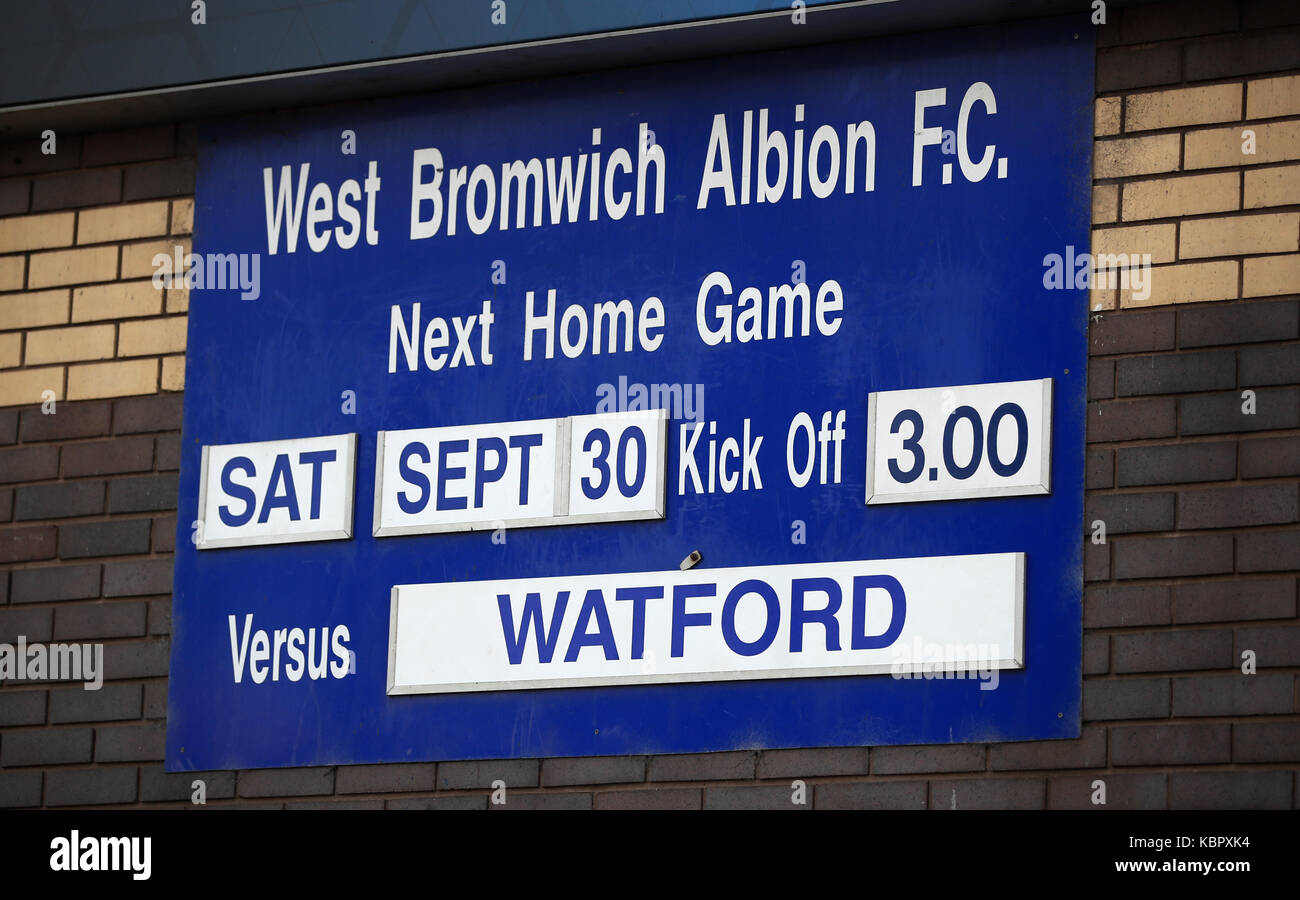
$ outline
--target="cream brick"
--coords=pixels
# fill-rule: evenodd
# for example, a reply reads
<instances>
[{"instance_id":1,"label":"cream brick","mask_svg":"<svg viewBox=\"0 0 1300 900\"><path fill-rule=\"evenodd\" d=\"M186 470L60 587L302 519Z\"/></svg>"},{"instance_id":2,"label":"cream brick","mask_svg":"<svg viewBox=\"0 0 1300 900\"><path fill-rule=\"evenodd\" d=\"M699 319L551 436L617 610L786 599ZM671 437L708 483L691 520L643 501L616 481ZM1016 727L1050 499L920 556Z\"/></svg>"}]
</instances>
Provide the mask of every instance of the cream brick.
<instances>
[{"instance_id":1,"label":"cream brick","mask_svg":"<svg viewBox=\"0 0 1300 900\"><path fill-rule=\"evenodd\" d=\"M193 233L193 222L194 202L192 198L185 198L172 201L171 208L171 224L170 233L174 235L188 235Z\"/></svg>"},{"instance_id":2,"label":"cream brick","mask_svg":"<svg viewBox=\"0 0 1300 900\"><path fill-rule=\"evenodd\" d=\"M63 401L64 367L57 367L32 369L28 368L0 372L0 406L12 406L43 402L45 391L52 391L56 400Z\"/></svg>"},{"instance_id":3,"label":"cream brick","mask_svg":"<svg viewBox=\"0 0 1300 900\"><path fill-rule=\"evenodd\" d=\"M22 334L18 332L0 334L0 368L12 368L20 365L22 361Z\"/></svg>"},{"instance_id":4,"label":"cream brick","mask_svg":"<svg viewBox=\"0 0 1300 900\"><path fill-rule=\"evenodd\" d=\"M1149 136L1099 141L1094 144L1094 177L1098 179L1127 177L1139 175L1179 171L1180 136L1176 133Z\"/></svg>"},{"instance_id":5,"label":"cream brick","mask_svg":"<svg viewBox=\"0 0 1300 900\"><path fill-rule=\"evenodd\" d=\"M1094 110L1094 135L1099 136L1117 135L1120 131L1122 102L1122 97L1106 97L1096 99Z\"/></svg>"},{"instance_id":6,"label":"cream brick","mask_svg":"<svg viewBox=\"0 0 1300 900\"><path fill-rule=\"evenodd\" d=\"M1105 224L1115 222L1118 215L1119 197L1119 186L1115 184L1094 186L1092 196L1092 224Z\"/></svg>"},{"instance_id":7,"label":"cream brick","mask_svg":"<svg viewBox=\"0 0 1300 900\"><path fill-rule=\"evenodd\" d=\"M183 391L185 375L185 356L169 356L162 359L162 371L161 386L163 391Z\"/></svg>"},{"instance_id":8,"label":"cream brick","mask_svg":"<svg viewBox=\"0 0 1300 900\"><path fill-rule=\"evenodd\" d=\"M1250 258L1244 260L1243 285L1243 296L1248 297L1269 296L1300 293L1300 253L1287 255Z\"/></svg>"},{"instance_id":9,"label":"cream brick","mask_svg":"<svg viewBox=\"0 0 1300 900\"><path fill-rule=\"evenodd\" d=\"M1089 307L1091 311L1112 310L1116 308L1117 300L1117 293L1116 289L1112 287L1103 289L1099 288L1090 288L1089 293Z\"/></svg>"},{"instance_id":10,"label":"cream brick","mask_svg":"<svg viewBox=\"0 0 1300 900\"><path fill-rule=\"evenodd\" d=\"M69 291L65 289L47 291L4 295L0 295L0 330L6 330L68 323Z\"/></svg>"},{"instance_id":11,"label":"cream brick","mask_svg":"<svg viewBox=\"0 0 1300 900\"><path fill-rule=\"evenodd\" d=\"M1185 134L1184 168L1189 169L1251 165L1295 159L1300 159L1300 120L1261 124L1241 125L1228 128L1197 130ZM1243 135L1247 130L1255 133L1255 154L1242 152L1247 140Z\"/></svg>"},{"instance_id":12,"label":"cream brick","mask_svg":"<svg viewBox=\"0 0 1300 900\"><path fill-rule=\"evenodd\" d=\"M19 290L23 289L26 261L24 256L11 256L9 257L0 257L0 291Z\"/></svg>"},{"instance_id":13,"label":"cream brick","mask_svg":"<svg viewBox=\"0 0 1300 900\"><path fill-rule=\"evenodd\" d=\"M1182 259L1248 254L1287 252L1300 250L1300 212L1299 213L1243 215L1186 221L1181 224L1179 255Z\"/></svg>"},{"instance_id":14,"label":"cream brick","mask_svg":"<svg viewBox=\"0 0 1300 900\"><path fill-rule=\"evenodd\" d=\"M151 281L133 281L77 288L73 290L72 321L79 322L156 315L162 311L163 289L155 288Z\"/></svg>"},{"instance_id":15,"label":"cream brick","mask_svg":"<svg viewBox=\"0 0 1300 900\"><path fill-rule=\"evenodd\" d=\"M1133 286L1120 288L1120 306L1123 308L1230 299L1237 298L1238 274L1238 262L1233 260L1199 263L1189 263L1152 267L1145 275L1146 283L1141 291L1135 291ZM1150 292L1144 299L1135 295Z\"/></svg>"},{"instance_id":16,"label":"cream brick","mask_svg":"<svg viewBox=\"0 0 1300 900\"><path fill-rule=\"evenodd\" d=\"M175 246L181 246L181 257L183 265L185 256L189 253L191 244L189 239L169 239L165 240L124 245L122 251L122 278L152 277L155 271L154 257L160 253L172 258L174 267Z\"/></svg>"},{"instance_id":17,"label":"cream brick","mask_svg":"<svg viewBox=\"0 0 1300 900\"><path fill-rule=\"evenodd\" d=\"M100 325L38 330L27 332L27 363L31 365L112 358L114 354L115 325Z\"/></svg>"},{"instance_id":18,"label":"cream brick","mask_svg":"<svg viewBox=\"0 0 1300 900\"><path fill-rule=\"evenodd\" d=\"M1151 263L1156 264L1171 262L1175 259L1176 226L1172 223L1166 224L1134 226L1127 227L1095 229L1092 234L1092 252L1094 256L1105 254L1151 255Z\"/></svg>"},{"instance_id":19,"label":"cream brick","mask_svg":"<svg viewBox=\"0 0 1300 900\"><path fill-rule=\"evenodd\" d=\"M1234 171L1214 174L1185 176L1127 183L1123 187L1122 211L1124 221L1175 217L1237 210L1239 201L1240 175Z\"/></svg>"},{"instance_id":20,"label":"cream brick","mask_svg":"<svg viewBox=\"0 0 1300 900\"><path fill-rule=\"evenodd\" d=\"M1247 118L1252 119L1268 118L1300 114L1300 74L1280 77L1250 81L1247 87Z\"/></svg>"},{"instance_id":21,"label":"cream brick","mask_svg":"<svg viewBox=\"0 0 1300 900\"><path fill-rule=\"evenodd\" d=\"M123 357L164 354L185 350L187 319L184 315L165 318L134 322L121 323L117 356Z\"/></svg>"},{"instance_id":22,"label":"cream brick","mask_svg":"<svg viewBox=\"0 0 1300 900\"><path fill-rule=\"evenodd\" d=\"M166 305L166 311L169 313L180 313L188 311L188 299L189 297L188 288L184 287L167 288Z\"/></svg>"},{"instance_id":23,"label":"cream brick","mask_svg":"<svg viewBox=\"0 0 1300 900\"><path fill-rule=\"evenodd\" d=\"M167 234L168 208L167 200L154 202L122 205L81 211L77 231L77 243L85 245Z\"/></svg>"},{"instance_id":24,"label":"cream brick","mask_svg":"<svg viewBox=\"0 0 1300 900\"><path fill-rule=\"evenodd\" d=\"M1125 130L1131 132L1233 121L1241 117L1242 87L1239 83L1128 95L1126 99Z\"/></svg>"},{"instance_id":25,"label":"cream brick","mask_svg":"<svg viewBox=\"0 0 1300 900\"><path fill-rule=\"evenodd\" d=\"M1300 204L1300 165L1292 165L1272 168L1249 170L1245 172L1245 208L1253 208Z\"/></svg>"},{"instance_id":26,"label":"cream brick","mask_svg":"<svg viewBox=\"0 0 1300 900\"><path fill-rule=\"evenodd\" d=\"M29 268L28 287L37 288L59 285L111 281L117 277L118 248L114 246L107 246L32 254Z\"/></svg>"},{"instance_id":27,"label":"cream brick","mask_svg":"<svg viewBox=\"0 0 1300 900\"><path fill-rule=\"evenodd\" d=\"M71 212L0 218L0 253L70 246L73 242L75 214Z\"/></svg>"},{"instance_id":28,"label":"cream brick","mask_svg":"<svg viewBox=\"0 0 1300 900\"><path fill-rule=\"evenodd\" d=\"M151 394L158 390L158 359L142 359L70 366L68 370L68 400L76 400Z\"/></svg>"}]
</instances>

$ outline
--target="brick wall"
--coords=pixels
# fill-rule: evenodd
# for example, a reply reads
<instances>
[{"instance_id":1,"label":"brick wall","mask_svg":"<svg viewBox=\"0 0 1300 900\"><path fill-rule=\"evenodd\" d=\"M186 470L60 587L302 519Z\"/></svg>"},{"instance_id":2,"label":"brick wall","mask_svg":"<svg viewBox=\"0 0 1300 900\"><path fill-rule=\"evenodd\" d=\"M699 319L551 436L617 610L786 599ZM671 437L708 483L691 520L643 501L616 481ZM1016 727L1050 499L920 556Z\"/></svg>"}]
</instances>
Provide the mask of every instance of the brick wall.
<instances>
[{"instance_id":1,"label":"brick wall","mask_svg":"<svg viewBox=\"0 0 1300 900\"><path fill-rule=\"evenodd\" d=\"M43 157L33 143L0 151L0 639L103 641L108 679L102 691L28 682L0 685L0 806L188 805L192 778L205 779L209 806L488 808L492 780L508 783L508 808L708 807L1089 808L1095 779L1106 781L1107 808L1300 807L1300 621L1296 615L1300 568L1300 16L1296 4L1207 2L1114 9L1098 33L1094 251L1151 253L1155 267L1149 298L1130 288L1093 292L1085 549L1083 734L1079 740L1006 744L730 752L700 755L349 766L168 775L162 771L172 550L179 439L186 295L152 288L150 260L192 230L193 130L168 127L60 139L58 156ZM791 806L790 781L808 783L808 807ZM53 417L40 412L46 389L60 401ZM1106 523L1106 544L1090 541L1093 520ZM1256 675L1240 672L1245 650L1255 652ZM1242 153L1245 128L1255 133L1255 154ZM1245 390L1255 392L1255 412L1243 413Z\"/></svg>"}]
</instances>

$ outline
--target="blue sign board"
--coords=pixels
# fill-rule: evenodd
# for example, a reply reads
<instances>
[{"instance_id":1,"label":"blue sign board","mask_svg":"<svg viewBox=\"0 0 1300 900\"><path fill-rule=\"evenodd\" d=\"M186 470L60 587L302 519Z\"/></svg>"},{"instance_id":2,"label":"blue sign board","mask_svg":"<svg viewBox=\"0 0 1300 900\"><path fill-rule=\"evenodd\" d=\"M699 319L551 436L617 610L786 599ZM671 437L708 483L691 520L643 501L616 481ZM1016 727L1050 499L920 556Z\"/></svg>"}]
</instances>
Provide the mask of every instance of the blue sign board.
<instances>
[{"instance_id":1,"label":"blue sign board","mask_svg":"<svg viewBox=\"0 0 1300 900\"><path fill-rule=\"evenodd\" d=\"M160 265L191 288L166 761L169 770L1066 738L1079 734L1087 290L1073 268L1088 246L1093 47L1076 20L1052 20L606 72L224 122L207 128L200 156L193 252Z\"/></svg>"}]
</instances>

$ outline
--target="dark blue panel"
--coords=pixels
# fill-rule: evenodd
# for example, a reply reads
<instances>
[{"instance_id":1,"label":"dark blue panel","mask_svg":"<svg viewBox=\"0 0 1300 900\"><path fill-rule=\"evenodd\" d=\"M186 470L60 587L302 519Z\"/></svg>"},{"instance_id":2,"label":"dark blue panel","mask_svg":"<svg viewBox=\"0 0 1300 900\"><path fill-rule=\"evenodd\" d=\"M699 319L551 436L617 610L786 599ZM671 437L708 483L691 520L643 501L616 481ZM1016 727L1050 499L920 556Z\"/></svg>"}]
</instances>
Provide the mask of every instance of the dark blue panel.
<instances>
[{"instance_id":1,"label":"dark blue panel","mask_svg":"<svg viewBox=\"0 0 1300 900\"><path fill-rule=\"evenodd\" d=\"M261 253L262 297L243 302L234 291L197 291L191 296L166 765L193 770L354 762L708 751L740 748L927 743L1073 737L1079 733L1086 292L1043 289L1043 256L1088 246L1093 67L1092 34L1070 19L713 60L351 106L210 127L202 147L196 207L196 252ZM1002 673L999 689L980 692L972 682L840 677L399 697L385 696L389 590L395 584L671 569L697 547L709 567L1024 551L1027 555L1025 670ZM482 533L371 538L376 431L593 413L599 384L629 382L704 384L704 414L730 433L748 416L766 439L763 491L678 497L676 427L670 421L666 520L514 530L503 547ZM1044 378L1054 377L1052 495L865 507L866 398L871 391ZM408 241L411 151L438 145L450 166L576 154L601 126L603 149L635 145L638 122L649 122L669 161L664 214ZM201 446L347 432L359 432L353 540L195 552L192 544ZM787 130L801 102L807 130L870 118L879 137L875 192L696 210L712 116L766 107ZM838 335L705 348L695 331L695 293L706 274L720 269L739 286L785 284L794 260L804 260L811 285L833 277L845 287L845 321ZM369 159L379 162L378 245L267 256L261 168L311 162L311 180L362 179ZM666 337L659 351L522 362L523 292L554 287L562 305L658 295L667 307ZM358 674L341 680L233 684L227 616L253 613L260 628L348 625ZM493 366L387 374L389 306L420 301L427 314L469 315L490 297L496 311ZM971 145L997 144L1009 177L942 185L930 147L924 187L911 187L914 91L947 87L947 105L926 118L953 129L964 90L982 80L997 93L997 115L972 117ZM785 428L797 411L849 410L843 484L793 489L783 474ZM356 131L357 156L339 154L339 132ZM507 263L507 284L491 284L493 260ZM792 521L807 522L807 543L791 542ZM341 393L356 391L356 415L342 413Z\"/></svg>"}]
</instances>

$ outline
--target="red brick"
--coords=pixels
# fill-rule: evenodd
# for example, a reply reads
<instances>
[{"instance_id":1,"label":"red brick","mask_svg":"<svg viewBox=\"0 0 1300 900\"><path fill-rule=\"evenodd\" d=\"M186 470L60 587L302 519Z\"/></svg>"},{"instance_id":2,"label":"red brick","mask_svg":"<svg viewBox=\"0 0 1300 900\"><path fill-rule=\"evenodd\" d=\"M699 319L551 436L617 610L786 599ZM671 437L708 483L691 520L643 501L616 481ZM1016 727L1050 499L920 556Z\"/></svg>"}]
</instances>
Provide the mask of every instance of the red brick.
<instances>
[{"instance_id":1,"label":"red brick","mask_svg":"<svg viewBox=\"0 0 1300 900\"><path fill-rule=\"evenodd\" d=\"M805 785L804 804L793 803L794 791L789 785L727 787L707 787L704 792L704 809L745 810L777 810L800 811L812 809L814 798L813 786Z\"/></svg>"},{"instance_id":2,"label":"red brick","mask_svg":"<svg viewBox=\"0 0 1300 900\"><path fill-rule=\"evenodd\" d=\"M179 431L181 427L183 394L161 394L152 396L124 398L114 401L114 433L120 435L164 431Z\"/></svg>"},{"instance_id":3,"label":"red brick","mask_svg":"<svg viewBox=\"0 0 1300 900\"><path fill-rule=\"evenodd\" d=\"M1087 419L1087 439L1089 443L1124 441L1174 436L1176 432L1176 402L1172 397L1129 401L1101 401L1088 404Z\"/></svg>"},{"instance_id":4,"label":"red brick","mask_svg":"<svg viewBox=\"0 0 1300 900\"><path fill-rule=\"evenodd\" d=\"M762 751L759 755L757 773L758 779L781 778L805 778L817 776L866 774L868 770L868 752L866 748L843 748L775 750Z\"/></svg>"},{"instance_id":5,"label":"red brick","mask_svg":"<svg viewBox=\"0 0 1300 900\"><path fill-rule=\"evenodd\" d=\"M1163 774L1126 774L1099 772L1085 775L1060 776L1049 779L1049 809L1099 810L1166 809L1167 776ZM1105 805L1095 804L1091 801L1098 790L1093 784L1100 780L1105 784Z\"/></svg>"},{"instance_id":6,"label":"red brick","mask_svg":"<svg viewBox=\"0 0 1300 900\"><path fill-rule=\"evenodd\" d=\"M141 800L146 802L191 801L194 792L193 781L203 780L205 794L208 801L234 797L235 772L188 772L166 773L161 766L146 766L141 768Z\"/></svg>"},{"instance_id":7,"label":"red brick","mask_svg":"<svg viewBox=\"0 0 1300 900\"><path fill-rule=\"evenodd\" d=\"M64 446L62 450L62 467L64 477L74 477L148 471L153 465L153 439L146 437L138 437L70 444Z\"/></svg>"},{"instance_id":8,"label":"red brick","mask_svg":"<svg viewBox=\"0 0 1300 900\"><path fill-rule=\"evenodd\" d=\"M1233 570L1233 539L1231 534L1215 533L1201 535L1166 537L1128 537L1113 541L1115 557L1114 567L1115 577L1122 580L1144 578L1160 578L1228 573Z\"/></svg>"},{"instance_id":9,"label":"red brick","mask_svg":"<svg viewBox=\"0 0 1300 900\"><path fill-rule=\"evenodd\" d=\"M1293 29L1278 29L1195 41L1186 45L1184 75L1188 81L1236 77L1249 74L1279 72L1300 67L1300 32Z\"/></svg>"},{"instance_id":10,"label":"red brick","mask_svg":"<svg viewBox=\"0 0 1300 900\"><path fill-rule=\"evenodd\" d=\"M21 412L21 435L24 443L61 440L107 435L110 430L110 407L107 402L93 403L66 403L57 405L54 414L43 414L41 407L30 407Z\"/></svg>"},{"instance_id":11,"label":"red brick","mask_svg":"<svg viewBox=\"0 0 1300 900\"><path fill-rule=\"evenodd\" d=\"M0 563L7 563L25 561L33 561L52 558L55 554L56 540L54 527L42 525L0 528Z\"/></svg>"},{"instance_id":12,"label":"red brick","mask_svg":"<svg viewBox=\"0 0 1300 900\"><path fill-rule=\"evenodd\" d=\"M165 739L165 725L161 723L148 723L99 727L95 729L95 762L106 762L162 761L164 755Z\"/></svg>"},{"instance_id":13,"label":"red brick","mask_svg":"<svg viewBox=\"0 0 1300 900\"><path fill-rule=\"evenodd\" d=\"M1295 578L1269 579L1234 579L1230 581L1217 581L1179 584L1174 589L1174 619L1178 624L1281 618L1294 618L1297 612Z\"/></svg>"},{"instance_id":14,"label":"red brick","mask_svg":"<svg viewBox=\"0 0 1300 900\"><path fill-rule=\"evenodd\" d=\"M1139 43L1168 41L1177 38L1236 31L1238 26L1239 5L1218 0L1181 0L1177 3L1168 2L1134 6L1125 10L1122 19L1121 30L1124 43Z\"/></svg>"},{"instance_id":15,"label":"red brick","mask_svg":"<svg viewBox=\"0 0 1300 900\"><path fill-rule=\"evenodd\" d=\"M646 810L697 810L702 808L701 789L661 788L649 788L649 789L601 792L594 795L594 809Z\"/></svg>"},{"instance_id":16,"label":"red brick","mask_svg":"<svg viewBox=\"0 0 1300 900\"><path fill-rule=\"evenodd\" d=\"M94 722L136 719L140 718L142 689L139 684L105 685L96 691L87 691L79 686L50 691L50 723L55 724Z\"/></svg>"},{"instance_id":17,"label":"red brick","mask_svg":"<svg viewBox=\"0 0 1300 900\"><path fill-rule=\"evenodd\" d=\"M1233 771L1229 772L1174 772L1170 774L1169 801L1170 809L1286 809L1291 807L1292 772Z\"/></svg>"},{"instance_id":18,"label":"red brick","mask_svg":"<svg viewBox=\"0 0 1300 900\"><path fill-rule=\"evenodd\" d=\"M1071 740L1036 741L992 744L989 748L990 769L994 771L1101 767L1106 764L1106 736L1104 728L1092 727L1084 729L1080 738Z\"/></svg>"},{"instance_id":19,"label":"red brick","mask_svg":"<svg viewBox=\"0 0 1300 900\"><path fill-rule=\"evenodd\" d=\"M541 771L541 784L547 787L555 786L584 785L611 783L641 782L646 780L646 759L640 756L609 756L605 757L583 757L543 760Z\"/></svg>"},{"instance_id":20,"label":"red brick","mask_svg":"<svg viewBox=\"0 0 1300 900\"><path fill-rule=\"evenodd\" d=\"M1110 720L1168 718L1170 706L1170 685L1168 679L1089 679L1084 682L1083 699L1083 719L1090 722Z\"/></svg>"},{"instance_id":21,"label":"red brick","mask_svg":"<svg viewBox=\"0 0 1300 900\"><path fill-rule=\"evenodd\" d=\"M1237 536L1237 570L1243 573L1300 570L1300 529L1289 528L1283 530L1260 532L1247 532Z\"/></svg>"},{"instance_id":22,"label":"red brick","mask_svg":"<svg viewBox=\"0 0 1300 900\"><path fill-rule=\"evenodd\" d=\"M1241 477L1245 479L1300 476L1300 437L1271 437L1246 439L1240 440Z\"/></svg>"},{"instance_id":23,"label":"red brick","mask_svg":"<svg viewBox=\"0 0 1300 900\"><path fill-rule=\"evenodd\" d=\"M756 752L747 750L730 752L655 756L648 758L647 781L742 780L754 779L756 771Z\"/></svg>"},{"instance_id":24,"label":"red brick","mask_svg":"<svg viewBox=\"0 0 1300 900\"><path fill-rule=\"evenodd\" d=\"M1118 485L1122 487L1160 485L1230 480L1236 476L1237 445L1230 441L1203 442L1118 448L1117 455Z\"/></svg>"},{"instance_id":25,"label":"red brick","mask_svg":"<svg viewBox=\"0 0 1300 900\"><path fill-rule=\"evenodd\" d=\"M339 767L336 774L335 791L339 794L431 791L435 790L435 766L431 764L395 764L391 765L360 765Z\"/></svg>"},{"instance_id":26,"label":"red brick","mask_svg":"<svg viewBox=\"0 0 1300 900\"><path fill-rule=\"evenodd\" d=\"M122 198L122 172L116 169L100 169L49 176L34 181L31 205L33 212L37 212L99 205L119 202Z\"/></svg>"},{"instance_id":27,"label":"red brick","mask_svg":"<svg viewBox=\"0 0 1300 900\"><path fill-rule=\"evenodd\" d=\"M930 809L938 810L989 809L1043 809L1045 805L1045 783L1044 779L994 778L975 780L940 780L931 782L931 798Z\"/></svg>"},{"instance_id":28,"label":"red brick","mask_svg":"<svg viewBox=\"0 0 1300 900\"><path fill-rule=\"evenodd\" d=\"M96 515L104 511L105 484L101 481L76 481L20 487L16 491L15 514L15 521L26 521Z\"/></svg>"},{"instance_id":29,"label":"red brick","mask_svg":"<svg viewBox=\"0 0 1300 900\"><path fill-rule=\"evenodd\" d=\"M1246 675L1239 672L1225 675L1184 677L1173 679L1173 694L1172 713L1175 717L1281 715L1291 712L1293 704L1294 678L1291 674L1273 674L1261 673Z\"/></svg>"},{"instance_id":30,"label":"red brick","mask_svg":"<svg viewBox=\"0 0 1300 900\"><path fill-rule=\"evenodd\" d=\"M871 756L871 775L881 775L980 771L986 768L986 747L981 744L916 746L897 746L873 748Z\"/></svg>"},{"instance_id":31,"label":"red brick","mask_svg":"<svg viewBox=\"0 0 1300 900\"><path fill-rule=\"evenodd\" d=\"M1112 635L1115 673L1160 672L1223 668L1232 666L1232 633L1223 629L1193 629L1135 632Z\"/></svg>"},{"instance_id":32,"label":"red brick","mask_svg":"<svg viewBox=\"0 0 1300 900\"><path fill-rule=\"evenodd\" d=\"M1091 531L1093 521L1104 521L1107 535L1170 530L1174 528L1175 494L1166 492L1144 492L1140 493L1106 494L1093 494L1088 496L1085 503L1085 521Z\"/></svg>"},{"instance_id":33,"label":"red brick","mask_svg":"<svg viewBox=\"0 0 1300 900\"><path fill-rule=\"evenodd\" d=\"M1090 355L1094 357L1115 354L1172 350L1175 345L1175 314L1173 310L1108 313L1099 320L1092 323L1089 331Z\"/></svg>"},{"instance_id":34,"label":"red brick","mask_svg":"<svg viewBox=\"0 0 1300 900\"><path fill-rule=\"evenodd\" d=\"M335 770L330 767L306 767L240 771L237 777L238 797L247 798L301 796L333 793Z\"/></svg>"},{"instance_id":35,"label":"red brick","mask_svg":"<svg viewBox=\"0 0 1300 900\"><path fill-rule=\"evenodd\" d=\"M439 790L461 790L491 788L494 781L501 780L510 788L539 786L540 761L523 759L518 760L495 760L443 762L438 765L437 777Z\"/></svg>"},{"instance_id":36,"label":"red brick","mask_svg":"<svg viewBox=\"0 0 1300 900\"><path fill-rule=\"evenodd\" d=\"M1232 754L1234 762L1247 763L1258 763L1295 762L1300 744L1300 721L1260 721L1235 723L1232 727Z\"/></svg>"},{"instance_id":37,"label":"red brick","mask_svg":"<svg viewBox=\"0 0 1300 900\"><path fill-rule=\"evenodd\" d=\"M150 544L149 532L151 523L149 519L119 519L102 522L67 524L59 526L59 556L63 559L148 553Z\"/></svg>"},{"instance_id":38,"label":"red brick","mask_svg":"<svg viewBox=\"0 0 1300 900\"><path fill-rule=\"evenodd\" d=\"M1256 390L1255 412L1245 412L1242 392L1234 391L1218 394L1195 395L1177 399L1181 435L1223 434L1294 428L1300 427L1300 389L1294 388Z\"/></svg>"},{"instance_id":39,"label":"red brick","mask_svg":"<svg viewBox=\"0 0 1300 900\"><path fill-rule=\"evenodd\" d=\"M143 602L107 602L62 604L55 611L55 638L61 640L91 640L124 637L142 637L146 632L146 607Z\"/></svg>"},{"instance_id":40,"label":"red brick","mask_svg":"<svg viewBox=\"0 0 1300 900\"><path fill-rule=\"evenodd\" d=\"M1237 628L1234 638L1234 666L1241 666L1243 651L1250 650L1256 654L1255 665L1260 668L1300 666L1300 627L1288 625L1272 625L1268 626Z\"/></svg>"},{"instance_id":41,"label":"red brick","mask_svg":"<svg viewBox=\"0 0 1300 900\"><path fill-rule=\"evenodd\" d=\"M131 166L127 169L123 200L132 201L193 194L195 189L195 164L193 159L179 158L157 162Z\"/></svg>"},{"instance_id":42,"label":"red brick","mask_svg":"<svg viewBox=\"0 0 1300 900\"><path fill-rule=\"evenodd\" d=\"M385 802L385 809L404 810L470 810L487 811L489 795L484 794L476 795L456 795L433 797L392 798Z\"/></svg>"},{"instance_id":43,"label":"red brick","mask_svg":"<svg viewBox=\"0 0 1300 900\"><path fill-rule=\"evenodd\" d=\"M18 766L40 766L70 763L82 763L91 761L93 731L89 728L55 728L40 730L7 732L0 747L0 764L7 768Z\"/></svg>"},{"instance_id":44,"label":"red brick","mask_svg":"<svg viewBox=\"0 0 1300 900\"><path fill-rule=\"evenodd\" d=\"M1090 490L1110 488L1114 486L1114 467L1115 451L1103 448L1088 448L1086 464L1086 488Z\"/></svg>"},{"instance_id":45,"label":"red brick","mask_svg":"<svg viewBox=\"0 0 1300 900\"><path fill-rule=\"evenodd\" d=\"M1175 83L1181 79L1179 47L1171 44L1159 44L1140 47L1123 46L1098 50L1096 58L1096 88L1098 92L1107 92Z\"/></svg>"},{"instance_id":46,"label":"red brick","mask_svg":"<svg viewBox=\"0 0 1300 900\"><path fill-rule=\"evenodd\" d=\"M130 803L136 800L137 794L138 769L134 767L98 767L91 769L56 769L45 773L45 806L85 806Z\"/></svg>"},{"instance_id":47,"label":"red brick","mask_svg":"<svg viewBox=\"0 0 1300 900\"><path fill-rule=\"evenodd\" d=\"M56 153L50 154L42 153L42 141L35 138L0 145L0 177L18 174L31 174L76 168L81 165L81 137L74 135L60 135L57 140Z\"/></svg>"},{"instance_id":48,"label":"red brick","mask_svg":"<svg viewBox=\"0 0 1300 900\"><path fill-rule=\"evenodd\" d=\"M1170 588L1165 585L1125 585L1089 586L1084 592L1084 628L1128 627L1170 624L1171 618L1171 605Z\"/></svg>"},{"instance_id":49,"label":"red brick","mask_svg":"<svg viewBox=\"0 0 1300 900\"><path fill-rule=\"evenodd\" d=\"M924 809L927 805L928 784L924 781L890 781L821 783L814 786L814 809Z\"/></svg>"},{"instance_id":50,"label":"red brick","mask_svg":"<svg viewBox=\"0 0 1300 900\"><path fill-rule=\"evenodd\" d=\"M0 808L40 807L42 788L42 773L38 771L22 771L8 772L0 771Z\"/></svg>"},{"instance_id":51,"label":"red brick","mask_svg":"<svg viewBox=\"0 0 1300 900\"><path fill-rule=\"evenodd\" d=\"M1083 644L1083 659L1082 666L1084 675L1104 674L1109 672L1110 636L1102 634L1085 634Z\"/></svg>"},{"instance_id":52,"label":"red brick","mask_svg":"<svg viewBox=\"0 0 1300 900\"><path fill-rule=\"evenodd\" d=\"M1293 301L1235 303L1179 309L1178 314L1178 345L1185 348L1268 341L1291 340L1300 335L1300 303Z\"/></svg>"},{"instance_id":53,"label":"red brick","mask_svg":"<svg viewBox=\"0 0 1300 900\"><path fill-rule=\"evenodd\" d=\"M1230 726L1225 724L1195 724L1181 725L1170 724L1150 726L1118 726L1111 729L1111 764L1115 766L1135 766L1150 765L1159 766L1227 763L1230 757Z\"/></svg>"},{"instance_id":54,"label":"red brick","mask_svg":"<svg viewBox=\"0 0 1300 900\"><path fill-rule=\"evenodd\" d=\"M1118 360L1116 378L1118 396L1123 397L1225 389L1236 387L1236 354L1232 351L1207 351L1174 353L1151 356L1129 357Z\"/></svg>"},{"instance_id":55,"label":"red brick","mask_svg":"<svg viewBox=\"0 0 1300 900\"><path fill-rule=\"evenodd\" d=\"M8 483L27 482L53 478L57 476L59 451L55 446L25 446L0 450L0 482Z\"/></svg>"},{"instance_id":56,"label":"red brick","mask_svg":"<svg viewBox=\"0 0 1300 900\"><path fill-rule=\"evenodd\" d=\"M492 811L568 810L590 810L593 806L592 793L576 791L533 793L507 792L505 804L489 804L488 808Z\"/></svg>"},{"instance_id":57,"label":"red brick","mask_svg":"<svg viewBox=\"0 0 1300 900\"><path fill-rule=\"evenodd\" d=\"M1188 490L1178 494L1178 525L1181 530L1237 527L1295 522L1300 514L1300 493L1295 483Z\"/></svg>"}]
</instances>

